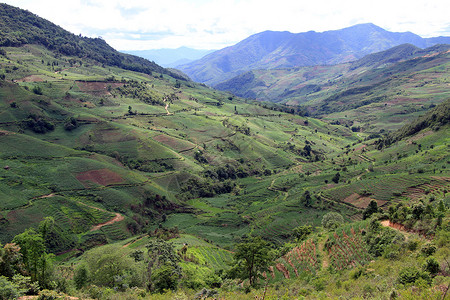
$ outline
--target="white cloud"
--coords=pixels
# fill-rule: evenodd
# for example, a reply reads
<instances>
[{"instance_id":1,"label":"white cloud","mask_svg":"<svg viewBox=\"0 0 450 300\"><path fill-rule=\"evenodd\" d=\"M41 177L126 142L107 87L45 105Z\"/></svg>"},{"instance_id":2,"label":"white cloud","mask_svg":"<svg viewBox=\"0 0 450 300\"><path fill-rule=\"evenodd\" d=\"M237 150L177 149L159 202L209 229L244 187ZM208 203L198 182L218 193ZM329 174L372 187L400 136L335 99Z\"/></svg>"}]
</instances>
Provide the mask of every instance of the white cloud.
<instances>
[{"instance_id":1,"label":"white cloud","mask_svg":"<svg viewBox=\"0 0 450 300\"><path fill-rule=\"evenodd\" d=\"M63 1L49 0L7 0L6 3L26 9L53 22L74 33L90 36L101 36L115 48L125 50L160 48L174 48L182 46L207 49L216 49L236 43L252 34L266 30L301 32L312 30L319 31L338 29L360 23L372 23L392 31L410 31L425 37L444 35L449 35L450 22L447 13L447 0L436 0L432 1L390 0L369 1L359 0L321 0L307 1L285 0L156 0L67 0Z\"/></svg>"}]
</instances>

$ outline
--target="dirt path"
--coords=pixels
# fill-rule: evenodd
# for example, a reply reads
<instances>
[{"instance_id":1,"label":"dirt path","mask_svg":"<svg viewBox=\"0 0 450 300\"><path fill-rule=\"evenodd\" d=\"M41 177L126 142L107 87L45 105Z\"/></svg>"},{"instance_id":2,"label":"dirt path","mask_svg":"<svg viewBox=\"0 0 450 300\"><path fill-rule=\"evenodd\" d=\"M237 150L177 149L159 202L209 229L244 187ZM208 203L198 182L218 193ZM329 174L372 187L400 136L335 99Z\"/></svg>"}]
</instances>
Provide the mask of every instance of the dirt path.
<instances>
[{"instance_id":1,"label":"dirt path","mask_svg":"<svg viewBox=\"0 0 450 300\"><path fill-rule=\"evenodd\" d=\"M119 213L116 213L116 216L110 220L106 222L98 224L92 227L90 231L93 231L98 230L104 226L113 224L113 223L122 221L123 219L124 221L124 216Z\"/></svg>"},{"instance_id":2,"label":"dirt path","mask_svg":"<svg viewBox=\"0 0 450 300\"><path fill-rule=\"evenodd\" d=\"M51 194L40 196L39 198L43 199L44 198L48 198L56 196L56 194L52 193Z\"/></svg>"},{"instance_id":3,"label":"dirt path","mask_svg":"<svg viewBox=\"0 0 450 300\"><path fill-rule=\"evenodd\" d=\"M407 240L411 237L414 236L422 238L429 240L430 238L423 235L418 232L412 232L411 230L407 230L402 224L394 223L389 220L384 220L380 222L382 226L387 227L389 227L400 232L404 235L406 240Z\"/></svg>"},{"instance_id":4,"label":"dirt path","mask_svg":"<svg viewBox=\"0 0 450 300\"><path fill-rule=\"evenodd\" d=\"M167 115L172 115L172 113L170 113L168 109L169 105L169 103L166 103L165 108L165 109L167 113ZM167 102L167 99L165 98L162 100L164 101L162 102Z\"/></svg>"},{"instance_id":5,"label":"dirt path","mask_svg":"<svg viewBox=\"0 0 450 300\"><path fill-rule=\"evenodd\" d=\"M115 217L106 222L98 224L93 226L90 231L93 231L98 230L104 226L113 224L113 223L122 221L123 219L124 221L124 216L119 213L115 213ZM93 206L87 204L79 201L77 201L78 203L86 206L100 211L107 212L106 210Z\"/></svg>"},{"instance_id":6,"label":"dirt path","mask_svg":"<svg viewBox=\"0 0 450 300\"><path fill-rule=\"evenodd\" d=\"M121 247L124 248L128 247L133 244L137 242L145 237L149 236L146 234L142 236L137 239L135 239L126 244L125 244Z\"/></svg>"},{"instance_id":7,"label":"dirt path","mask_svg":"<svg viewBox=\"0 0 450 300\"><path fill-rule=\"evenodd\" d=\"M322 255L322 270L327 269L329 265L329 258L328 254L324 249L325 239L318 244L318 246L319 250Z\"/></svg>"}]
</instances>

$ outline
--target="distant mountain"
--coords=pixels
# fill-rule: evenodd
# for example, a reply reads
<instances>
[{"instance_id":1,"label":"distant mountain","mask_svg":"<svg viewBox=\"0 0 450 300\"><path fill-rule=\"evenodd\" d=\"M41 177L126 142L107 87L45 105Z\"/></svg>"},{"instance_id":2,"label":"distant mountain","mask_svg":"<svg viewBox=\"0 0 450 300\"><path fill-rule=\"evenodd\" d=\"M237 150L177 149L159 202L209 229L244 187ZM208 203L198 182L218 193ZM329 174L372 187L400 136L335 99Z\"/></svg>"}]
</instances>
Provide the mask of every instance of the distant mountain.
<instances>
[{"instance_id":1,"label":"distant mountain","mask_svg":"<svg viewBox=\"0 0 450 300\"><path fill-rule=\"evenodd\" d=\"M176 49L164 49L142 50L134 50L120 51L122 52L142 57L149 60L153 61L162 66L167 67L174 68L180 65L188 63L192 61L197 60L210 53L216 50L195 49L186 47L181 47Z\"/></svg>"},{"instance_id":2,"label":"distant mountain","mask_svg":"<svg viewBox=\"0 0 450 300\"><path fill-rule=\"evenodd\" d=\"M235 45L214 52L198 60L179 67L184 72L194 80L213 86L217 84L249 70L260 69L289 68L302 66L329 65L357 60L369 54L385 50L403 44L408 43L420 48L424 48L439 44L450 43L450 37L423 38L410 32L399 33L387 31L371 23L357 25L339 30L326 31L321 33L312 31L301 33L266 31L251 36Z\"/></svg>"},{"instance_id":3,"label":"distant mountain","mask_svg":"<svg viewBox=\"0 0 450 300\"><path fill-rule=\"evenodd\" d=\"M15 7L6 4L0 3L0 47L16 47L28 44L40 44L53 51L61 54L82 57L92 59L102 64L119 67L127 70L131 70L146 73L156 72L173 76L184 80L184 76L183 78L151 61L135 56L118 52L110 46L101 38L91 38L75 35L52 23L28 11Z\"/></svg>"},{"instance_id":4,"label":"distant mountain","mask_svg":"<svg viewBox=\"0 0 450 300\"><path fill-rule=\"evenodd\" d=\"M357 61L333 65L309 66L285 69L255 70L249 71L216 85L217 89L229 91L236 95L261 101L270 101L285 105L294 110L302 111L312 116L326 118L345 118L350 115L367 129L377 112L383 115L383 121L377 125L380 129L384 123L394 123L402 120L402 115L422 110L430 105L438 103L448 98L448 86L446 79L450 69L450 45L439 44L425 49L421 49L410 44L404 44L384 51L368 55Z\"/></svg>"}]
</instances>

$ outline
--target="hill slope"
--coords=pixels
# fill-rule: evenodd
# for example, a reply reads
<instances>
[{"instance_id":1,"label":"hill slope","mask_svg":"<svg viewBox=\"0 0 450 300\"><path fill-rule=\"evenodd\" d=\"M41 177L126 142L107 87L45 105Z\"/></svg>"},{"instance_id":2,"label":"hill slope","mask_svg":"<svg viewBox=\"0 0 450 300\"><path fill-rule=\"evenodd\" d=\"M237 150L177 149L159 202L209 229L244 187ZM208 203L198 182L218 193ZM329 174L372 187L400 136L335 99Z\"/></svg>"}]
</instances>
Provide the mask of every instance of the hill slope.
<instances>
[{"instance_id":1,"label":"hill slope","mask_svg":"<svg viewBox=\"0 0 450 300\"><path fill-rule=\"evenodd\" d=\"M219 50L208 55L199 60L179 67L184 72L190 76L193 80L205 83L213 86L248 70L261 69L288 68L304 66L336 64L356 60L366 55L388 49L401 44L409 43L417 47L424 48L441 43L450 43L450 37L430 38L423 38L410 32L402 33L390 32L372 24L361 24L347 28L319 33L313 31L302 33L279 32L267 31L253 35L235 45Z\"/></svg>"},{"instance_id":2,"label":"hill slope","mask_svg":"<svg viewBox=\"0 0 450 300\"><path fill-rule=\"evenodd\" d=\"M250 71L217 85L218 89L230 91L240 96L266 101L272 101L284 104L298 110L298 106L311 115L321 117L349 125L347 116L351 116L351 121L355 122L366 131L376 131L400 126L412 116L416 116L424 108L441 102L448 97L448 79L450 58L449 45L437 45L423 50L409 44L405 44L380 52L368 55L361 59L350 63L328 66L317 66L286 69L258 70ZM374 127L375 116L379 119L378 125Z\"/></svg>"},{"instance_id":3,"label":"hill slope","mask_svg":"<svg viewBox=\"0 0 450 300\"><path fill-rule=\"evenodd\" d=\"M153 72L168 74L174 77L179 77L175 74L154 63L140 57L124 54L117 51L111 47L102 38L89 38L75 35L48 21L27 11L6 4L0 3L0 46L6 47L11 46L15 47L27 44L40 44L51 50L63 55L75 56L80 58L84 57L89 58L106 65L119 67L128 70L132 70L149 74Z\"/></svg>"}]
</instances>

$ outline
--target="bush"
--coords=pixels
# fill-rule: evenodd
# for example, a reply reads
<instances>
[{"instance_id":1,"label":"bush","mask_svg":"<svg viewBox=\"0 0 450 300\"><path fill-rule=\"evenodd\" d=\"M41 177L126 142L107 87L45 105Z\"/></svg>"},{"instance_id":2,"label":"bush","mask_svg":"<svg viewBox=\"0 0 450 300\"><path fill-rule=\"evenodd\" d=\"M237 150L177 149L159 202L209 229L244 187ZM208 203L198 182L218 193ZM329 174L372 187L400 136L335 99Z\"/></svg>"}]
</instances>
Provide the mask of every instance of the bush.
<instances>
[{"instance_id":1,"label":"bush","mask_svg":"<svg viewBox=\"0 0 450 300\"><path fill-rule=\"evenodd\" d=\"M73 279L76 287L77 289L81 289L88 281L88 270L85 265L81 265L75 270L75 274Z\"/></svg>"},{"instance_id":2,"label":"bush","mask_svg":"<svg viewBox=\"0 0 450 300\"><path fill-rule=\"evenodd\" d=\"M38 95L43 95L42 88L39 86L34 86L32 90L32 92Z\"/></svg>"},{"instance_id":3,"label":"bush","mask_svg":"<svg viewBox=\"0 0 450 300\"><path fill-rule=\"evenodd\" d=\"M436 251L437 250L436 246L430 243L426 243L421 249L421 253L427 256L433 255Z\"/></svg>"},{"instance_id":4,"label":"bush","mask_svg":"<svg viewBox=\"0 0 450 300\"><path fill-rule=\"evenodd\" d=\"M73 117L71 117L66 119L64 124L64 128L66 131L70 131L77 128L78 126L78 120Z\"/></svg>"},{"instance_id":5,"label":"bush","mask_svg":"<svg viewBox=\"0 0 450 300\"><path fill-rule=\"evenodd\" d=\"M440 270L440 266L437 260L433 257L428 257L423 267L424 271L428 272L432 275L430 276L435 276L439 271Z\"/></svg>"},{"instance_id":6,"label":"bush","mask_svg":"<svg viewBox=\"0 0 450 300\"><path fill-rule=\"evenodd\" d=\"M155 270L152 275L152 280L156 292L162 293L166 290L176 290L178 286L179 275L176 271L172 266L168 264L163 264L160 268Z\"/></svg>"},{"instance_id":7,"label":"bush","mask_svg":"<svg viewBox=\"0 0 450 300\"><path fill-rule=\"evenodd\" d=\"M415 251L418 247L419 243L419 241L415 239L413 240L409 240L406 245L407 249L411 251Z\"/></svg>"},{"instance_id":8,"label":"bush","mask_svg":"<svg viewBox=\"0 0 450 300\"><path fill-rule=\"evenodd\" d=\"M18 298L21 294L21 293L17 286L11 282L4 276L0 276L0 300L5 300L14 299Z\"/></svg>"},{"instance_id":9,"label":"bush","mask_svg":"<svg viewBox=\"0 0 450 300\"><path fill-rule=\"evenodd\" d=\"M332 229L336 228L343 223L344 223L344 220L341 214L334 212L330 212L326 214L325 214L323 218L322 219L322 225L323 227L328 229Z\"/></svg>"},{"instance_id":10,"label":"bush","mask_svg":"<svg viewBox=\"0 0 450 300\"><path fill-rule=\"evenodd\" d=\"M34 115L30 115L27 120L23 121L23 123L24 127L31 130L36 133L45 133L54 130L54 124L50 122L39 116Z\"/></svg>"},{"instance_id":11,"label":"bush","mask_svg":"<svg viewBox=\"0 0 450 300\"><path fill-rule=\"evenodd\" d=\"M399 274L397 280L400 283L405 285L409 284L413 284L420 279L421 279L428 283L429 284L431 284L431 278L428 272L424 272L419 270L415 267L407 267L403 269L402 269Z\"/></svg>"},{"instance_id":12,"label":"bush","mask_svg":"<svg viewBox=\"0 0 450 300\"><path fill-rule=\"evenodd\" d=\"M382 255L390 245L397 244L404 240L404 236L400 233L395 231L388 228L379 228L376 232L370 231L364 238L367 244L368 248L368 252L373 256L378 257ZM391 249L395 252L395 248ZM389 256L386 251L387 258ZM395 255L395 253L392 254Z\"/></svg>"}]
</instances>

